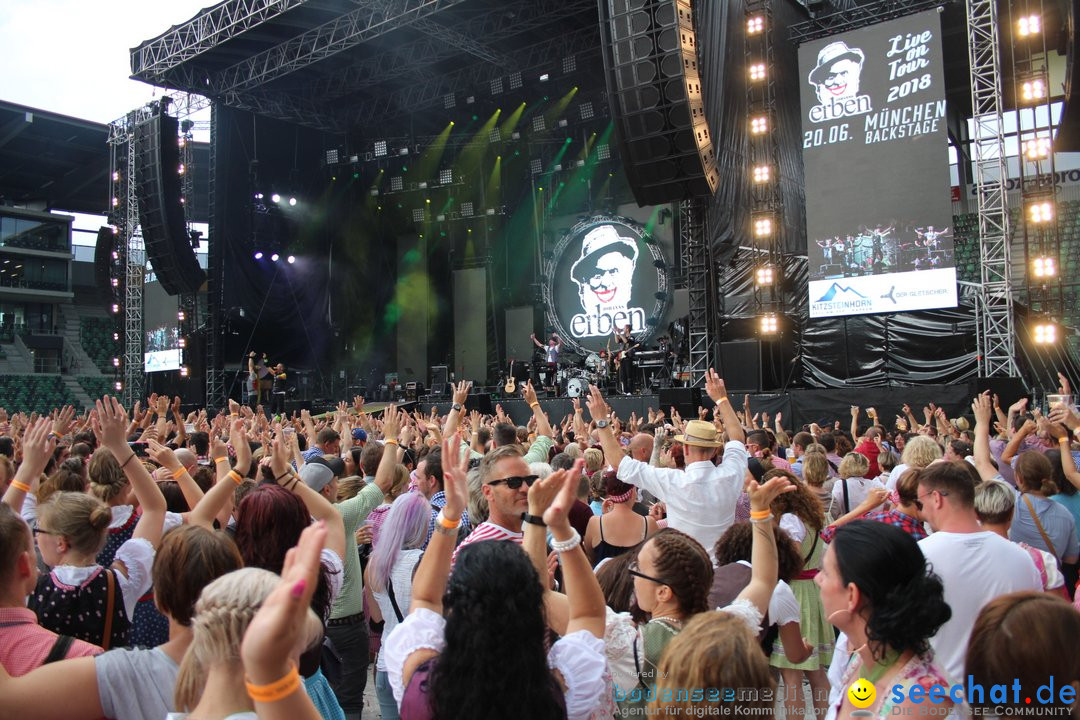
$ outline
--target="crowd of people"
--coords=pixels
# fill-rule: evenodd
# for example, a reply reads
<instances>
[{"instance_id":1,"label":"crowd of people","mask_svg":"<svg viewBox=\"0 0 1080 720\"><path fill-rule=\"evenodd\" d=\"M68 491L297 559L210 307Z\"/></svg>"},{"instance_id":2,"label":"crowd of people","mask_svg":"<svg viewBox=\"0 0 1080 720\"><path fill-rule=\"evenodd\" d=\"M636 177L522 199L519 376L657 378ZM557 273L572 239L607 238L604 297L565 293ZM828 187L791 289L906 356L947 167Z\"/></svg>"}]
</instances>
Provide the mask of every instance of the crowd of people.
<instances>
[{"instance_id":1,"label":"crowd of people","mask_svg":"<svg viewBox=\"0 0 1080 720\"><path fill-rule=\"evenodd\" d=\"M1075 604L1078 558L1080 414L1066 402L1044 413L982 393L954 417L930 404L920 421L908 405L889 422L872 409L851 408L850 422L794 427L731 402L721 378L709 370L704 387L714 406L691 419L653 407L645 417L617 418L596 386L565 419L549 419L529 382L522 389L532 417L519 427L499 407L493 417L464 411L469 383L458 383L447 415L410 413L392 405L373 413L359 397L324 415L277 416L238 403L184 415L180 398L155 397L129 410L107 395L81 416L68 406L45 416L0 409L0 717L147 719L571 718L777 714L834 718L909 714L1076 715L1080 673L1080 615ZM378 708L364 707L370 673Z\"/></svg>"}]
</instances>

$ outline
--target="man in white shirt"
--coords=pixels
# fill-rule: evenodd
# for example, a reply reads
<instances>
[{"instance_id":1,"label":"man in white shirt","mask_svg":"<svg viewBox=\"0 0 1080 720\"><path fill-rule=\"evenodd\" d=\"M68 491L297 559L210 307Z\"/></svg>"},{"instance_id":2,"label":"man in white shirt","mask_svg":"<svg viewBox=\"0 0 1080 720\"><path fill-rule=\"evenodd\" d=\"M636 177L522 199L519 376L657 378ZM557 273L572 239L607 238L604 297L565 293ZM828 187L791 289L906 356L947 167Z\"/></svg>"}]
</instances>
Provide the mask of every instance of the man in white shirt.
<instances>
[{"instance_id":1,"label":"man in white shirt","mask_svg":"<svg viewBox=\"0 0 1080 720\"><path fill-rule=\"evenodd\" d=\"M720 409L724 430L729 438L726 444L720 441L717 429L712 423L699 420L688 421L684 435L676 435L675 440L684 445L685 470L658 468L625 456L610 427L610 411L598 388L591 386L588 408L596 424L605 459L622 481L639 487L666 503L669 527L685 532L700 542L714 560L713 551L716 541L734 522L735 506L744 486L748 465L748 455L744 442L745 434L727 396L723 381L711 368L706 375L706 390ZM713 460L719 447L724 447L723 461L715 466Z\"/></svg>"},{"instance_id":2,"label":"man in white shirt","mask_svg":"<svg viewBox=\"0 0 1080 720\"><path fill-rule=\"evenodd\" d=\"M1042 584L1038 570L1026 551L992 532L984 531L978 522L974 507L975 472L962 462L936 462L921 472L918 483L918 504L923 517L936 532L920 541L919 545L932 569L943 581L946 601L952 610L952 616L931 640L937 662L952 682L962 682L969 637L975 621L982 607L1000 595L1020 591L1042 591Z\"/></svg>"}]
</instances>

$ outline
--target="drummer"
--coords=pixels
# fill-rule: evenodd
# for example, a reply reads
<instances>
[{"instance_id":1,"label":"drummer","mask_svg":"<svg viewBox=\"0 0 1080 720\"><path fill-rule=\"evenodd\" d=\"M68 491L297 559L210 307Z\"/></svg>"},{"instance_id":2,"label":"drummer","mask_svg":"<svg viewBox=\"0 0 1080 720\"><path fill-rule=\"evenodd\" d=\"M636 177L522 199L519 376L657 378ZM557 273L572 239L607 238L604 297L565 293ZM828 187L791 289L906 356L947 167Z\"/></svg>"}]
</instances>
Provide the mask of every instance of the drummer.
<instances>
[{"instance_id":1,"label":"drummer","mask_svg":"<svg viewBox=\"0 0 1080 720\"><path fill-rule=\"evenodd\" d=\"M546 389L550 392L557 392L557 379L558 361L562 346L562 342L558 335L553 332L550 337L546 347L539 341L534 333L530 335L531 339L536 346L544 350L547 369L547 384Z\"/></svg>"}]
</instances>

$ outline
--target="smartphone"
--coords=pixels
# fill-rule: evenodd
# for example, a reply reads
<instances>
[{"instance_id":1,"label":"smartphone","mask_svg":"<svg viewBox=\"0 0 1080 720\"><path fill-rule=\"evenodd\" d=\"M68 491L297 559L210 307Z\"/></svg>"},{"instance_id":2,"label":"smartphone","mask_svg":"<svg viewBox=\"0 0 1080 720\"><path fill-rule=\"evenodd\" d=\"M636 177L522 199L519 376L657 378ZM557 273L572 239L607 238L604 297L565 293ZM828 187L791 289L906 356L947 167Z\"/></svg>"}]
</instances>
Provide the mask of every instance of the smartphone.
<instances>
[{"instance_id":1,"label":"smartphone","mask_svg":"<svg viewBox=\"0 0 1080 720\"><path fill-rule=\"evenodd\" d=\"M188 434L195 432L195 423L185 423L184 428L185 426L185 432Z\"/></svg>"},{"instance_id":2,"label":"smartphone","mask_svg":"<svg viewBox=\"0 0 1080 720\"><path fill-rule=\"evenodd\" d=\"M136 456L141 457L147 457L147 444L142 442L129 442L128 444L130 449L134 452Z\"/></svg>"}]
</instances>

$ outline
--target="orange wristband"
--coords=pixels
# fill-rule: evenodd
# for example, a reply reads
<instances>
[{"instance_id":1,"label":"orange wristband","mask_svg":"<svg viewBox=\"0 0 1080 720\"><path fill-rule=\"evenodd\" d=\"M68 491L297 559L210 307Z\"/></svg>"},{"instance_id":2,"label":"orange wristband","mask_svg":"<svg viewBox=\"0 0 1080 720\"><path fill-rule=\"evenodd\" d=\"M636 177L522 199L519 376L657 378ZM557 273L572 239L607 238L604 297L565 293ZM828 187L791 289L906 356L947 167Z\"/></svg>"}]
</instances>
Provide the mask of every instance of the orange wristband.
<instances>
[{"instance_id":1,"label":"orange wristband","mask_svg":"<svg viewBox=\"0 0 1080 720\"><path fill-rule=\"evenodd\" d=\"M188 472L183 466L177 470L171 472L172 476L175 480L182 476Z\"/></svg>"},{"instance_id":2,"label":"orange wristband","mask_svg":"<svg viewBox=\"0 0 1080 720\"><path fill-rule=\"evenodd\" d=\"M769 510L764 510L760 511L751 511L750 516L751 519L762 519L769 518L773 513Z\"/></svg>"},{"instance_id":3,"label":"orange wristband","mask_svg":"<svg viewBox=\"0 0 1080 720\"><path fill-rule=\"evenodd\" d=\"M278 701L287 697L296 691L301 685L297 667L294 663L288 673L281 679L265 685L255 685L245 679L245 687L250 698L255 702L270 703Z\"/></svg>"},{"instance_id":4,"label":"orange wristband","mask_svg":"<svg viewBox=\"0 0 1080 720\"><path fill-rule=\"evenodd\" d=\"M398 441L394 439L385 439L383 442L384 445L399 445Z\"/></svg>"},{"instance_id":5,"label":"orange wristband","mask_svg":"<svg viewBox=\"0 0 1080 720\"><path fill-rule=\"evenodd\" d=\"M10 486L14 488L25 493L29 493L31 488L26 484L19 481L11 480Z\"/></svg>"},{"instance_id":6,"label":"orange wristband","mask_svg":"<svg viewBox=\"0 0 1080 720\"><path fill-rule=\"evenodd\" d=\"M243 478L238 472L234 470L230 470L228 473L228 477L232 479L238 485L242 484Z\"/></svg>"}]
</instances>

